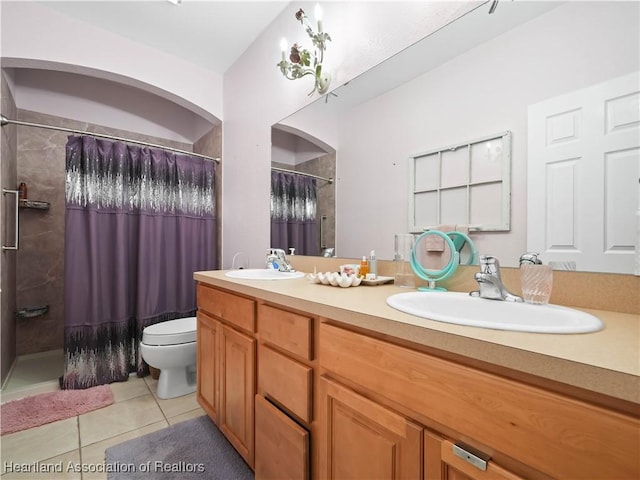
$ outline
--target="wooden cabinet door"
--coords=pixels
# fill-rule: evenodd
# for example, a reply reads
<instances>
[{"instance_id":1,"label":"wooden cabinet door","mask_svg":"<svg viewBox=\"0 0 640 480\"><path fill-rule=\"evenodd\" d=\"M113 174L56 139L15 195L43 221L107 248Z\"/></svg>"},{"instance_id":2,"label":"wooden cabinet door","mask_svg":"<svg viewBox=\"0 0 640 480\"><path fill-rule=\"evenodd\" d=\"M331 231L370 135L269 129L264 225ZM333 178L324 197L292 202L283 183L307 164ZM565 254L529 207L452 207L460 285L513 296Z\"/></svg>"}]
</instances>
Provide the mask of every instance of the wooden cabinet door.
<instances>
[{"instance_id":1,"label":"wooden cabinet door","mask_svg":"<svg viewBox=\"0 0 640 480\"><path fill-rule=\"evenodd\" d=\"M197 398L198 402L215 424L218 424L219 394L219 384L218 379L219 373L218 334L220 327L220 323L212 318L198 311L197 320Z\"/></svg>"},{"instance_id":2,"label":"wooden cabinet door","mask_svg":"<svg viewBox=\"0 0 640 480\"><path fill-rule=\"evenodd\" d=\"M255 480L309 480L309 433L271 403L260 395L256 395L255 402Z\"/></svg>"},{"instance_id":3,"label":"wooden cabinet door","mask_svg":"<svg viewBox=\"0 0 640 480\"><path fill-rule=\"evenodd\" d=\"M333 381L322 377L321 382L322 393L321 397L325 408L326 430L325 434L326 462L323 466L326 471L321 473L322 478L337 479L400 479L415 480L422 476L422 427L400 415L376 403Z\"/></svg>"},{"instance_id":4,"label":"wooden cabinet door","mask_svg":"<svg viewBox=\"0 0 640 480\"><path fill-rule=\"evenodd\" d=\"M425 469L424 480L525 480L520 476L515 474L505 469L489 459L486 462L486 469L482 470L463 458L454 453L454 444L432 432L425 431L424 444L424 449Z\"/></svg>"},{"instance_id":5,"label":"wooden cabinet door","mask_svg":"<svg viewBox=\"0 0 640 480\"><path fill-rule=\"evenodd\" d=\"M255 384L255 340L248 336L221 324L220 342L220 391L219 428L252 468L254 464L254 406Z\"/></svg>"}]
</instances>

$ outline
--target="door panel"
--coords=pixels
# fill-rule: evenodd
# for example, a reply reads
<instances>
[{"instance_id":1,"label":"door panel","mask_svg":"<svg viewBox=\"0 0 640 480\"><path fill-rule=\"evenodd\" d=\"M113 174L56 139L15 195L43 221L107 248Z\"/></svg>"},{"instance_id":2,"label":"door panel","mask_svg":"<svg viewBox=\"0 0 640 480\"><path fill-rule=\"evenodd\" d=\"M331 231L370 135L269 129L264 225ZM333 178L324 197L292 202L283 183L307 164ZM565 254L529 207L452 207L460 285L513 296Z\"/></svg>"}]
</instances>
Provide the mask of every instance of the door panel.
<instances>
[{"instance_id":1,"label":"door panel","mask_svg":"<svg viewBox=\"0 0 640 480\"><path fill-rule=\"evenodd\" d=\"M528 114L527 225L527 250L541 252L545 261L566 261L575 262L577 270L640 274L640 262L636 265L635 258L640 232L637 213L640 203L640 74L634 73L529 106Z\"/></svg>"},{"instance_id":2,"label":"door panel","mask_svg":"<svg viewBox=\"0 0 640 480\"><path fill-rule=\"evenodd\" d=\"M197 363L198 367L197 372L197 398L199 403L213 421L218 424L219 418L218 414L219 402L218 398L219 392L218 378L219 374L219 370L217 336L219 322L198 311L197 320Z\"/></svg>"},{"instance_id":3,"label":"door panel","mask_svg":"<svg viewBox=\"0 0 640 480\"><path fill-rule=\"evenodd\" d=\"M254 385L255 373L255 340L226 326L222 326L220 342L221 355L220 396L220 419L219 426L221 430L251 467L253 466L254 446L253 438L254 404L255 389Z\"/></svg>"}]
</instances>

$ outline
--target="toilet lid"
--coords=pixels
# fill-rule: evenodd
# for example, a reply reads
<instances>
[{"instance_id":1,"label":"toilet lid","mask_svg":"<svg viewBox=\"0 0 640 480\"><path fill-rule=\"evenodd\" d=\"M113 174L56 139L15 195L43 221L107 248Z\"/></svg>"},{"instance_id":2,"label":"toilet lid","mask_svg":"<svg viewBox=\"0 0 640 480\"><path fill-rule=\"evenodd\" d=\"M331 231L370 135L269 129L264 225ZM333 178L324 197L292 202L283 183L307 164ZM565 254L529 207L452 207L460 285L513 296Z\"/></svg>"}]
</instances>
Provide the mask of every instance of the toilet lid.
<instances>
[{"instance_id":1,"label":"toilet lid","mask_svg":"<svg viewBox=\"0 0 640 480\"><path fill-rule=\"evenodd\" d=\"M173 345L192 342L196 342L196 317L186 317L173 320L166 321L154 324L147 327L143 330L142 343L149 345Z\"/></svg>"}]
</instances>

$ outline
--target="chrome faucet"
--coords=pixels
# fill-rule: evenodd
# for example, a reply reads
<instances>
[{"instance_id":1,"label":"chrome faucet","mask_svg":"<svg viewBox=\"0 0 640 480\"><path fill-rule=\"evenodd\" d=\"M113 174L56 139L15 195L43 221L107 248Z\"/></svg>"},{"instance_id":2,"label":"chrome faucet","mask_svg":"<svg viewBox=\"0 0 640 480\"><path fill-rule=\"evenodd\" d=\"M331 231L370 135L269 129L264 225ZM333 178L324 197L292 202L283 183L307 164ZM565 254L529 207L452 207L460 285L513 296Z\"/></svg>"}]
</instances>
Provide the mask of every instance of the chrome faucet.
<instances>
[{"instance_id":1,"label":"chrome faucet","mask_svg":"<svg viewBox=\"0 0 640 480\"><path fill-rule=\"evenodd\" d=\"M267 268L272 268L278 270L282 272L293 272L295 271L292 266L287 259L286 255L283 249L271 248L268 253L266 259Z\"/></svg>"},{"instance_id":2,"label":"chrome faucet","mask_svg":"<svg viewBox=\"0 0 640 480\"><path fill-rule=\"evenodd\" d=\"M479 290L470 292L470 296L476 296L481 298L505 301L518 302L523 302L522 298L509 292L504 285L501 278L499 260L492 256L480 255L480 271L474 275L474 279L479 283Z\"/></svg>"}]
</instances>

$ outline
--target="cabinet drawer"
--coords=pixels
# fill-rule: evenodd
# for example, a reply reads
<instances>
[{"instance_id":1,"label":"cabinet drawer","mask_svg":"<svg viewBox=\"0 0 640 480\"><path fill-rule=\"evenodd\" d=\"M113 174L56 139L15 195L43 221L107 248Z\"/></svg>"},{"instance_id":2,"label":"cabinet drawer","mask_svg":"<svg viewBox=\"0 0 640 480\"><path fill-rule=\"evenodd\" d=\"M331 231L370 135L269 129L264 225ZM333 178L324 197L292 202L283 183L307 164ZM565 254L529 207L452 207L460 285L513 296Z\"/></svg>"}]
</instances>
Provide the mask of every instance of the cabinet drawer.
<instances>
[{"instance_id":1,"label":"cabinet drawer","mask_svg":"<svg viewBox=\"0 0 640 480\"><path fill-rule=\"evenodd\" d=\"M272 399L281 405L304 422L310 423L312 418L312 393L313 369L273 350L265 345L259 345L258 350L258 392L265 396Z\"/></svg>"},{"instance_id":2,"label":"cabinet drawer","mask_svg":"<svg viewBox=\"0 0 640 480\"><path fill-rule=\"evenodd\" d=\"M429 480L429 478L442 478L467 480L525 480L525 477L520 476L498 465L491 459L486 460L485 470L480 469L454 453L454 443L444 439L439 439L436 435L425 432L425 455L430 446L435 449L439 446L439 460L436 465L427 465L425 469L425 478ZM444 469L445 475L441 475Z\"/></svg>"},{"instance_id":3,"label":"cabinet drawer","mask_svg":"<svg viewBox=\"0 0 640 480\"><path fill-rule=\"evenodd\" d=\"M197 291L197 298L198 308L203 310L212 315L222 319L246 331L251 333L255 332L255 303L253 300L222 291L202 284L198 284Z\"/></svg>"},{"instance_id":4,"label":"cabinet drawer","mask_svg":"<svg viewBox=\"0 0 640 480\"><path fill-rule=\"evenodd\" d=\"M255 479L260 480L264 479L283 480L307 480L309 476L309 433L297 424L260 395L256 395L255 402L255 442L256 446L255 461Z\"/></svg>"},{"instance_id":5,"label":"cabinet drawer","mask_svg":"<svg viewBox=\"0 0 640 480\"><path fill-rule=\"evenodd\" d=\"M313 360L312 343L312 319L308 317L267 305L258 305L258 330L262 341L270 343L304 359L309 360Z\"/></svg>"},{"instance_id":6,"label":"cabinet drawer","mask_svg":"<svg viewBox=\"0 0 640 480\"><path fill-rule=\"evenodd\" d=\"M560 478L640 478L640 466L637 460L640 449L640 422L638 418L620 414L568 397L380 340L324 323L320 324L319 355L321 366L420 415L439 423L548 475Z\"/></svg>"}]
</instances>

